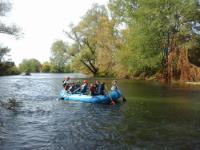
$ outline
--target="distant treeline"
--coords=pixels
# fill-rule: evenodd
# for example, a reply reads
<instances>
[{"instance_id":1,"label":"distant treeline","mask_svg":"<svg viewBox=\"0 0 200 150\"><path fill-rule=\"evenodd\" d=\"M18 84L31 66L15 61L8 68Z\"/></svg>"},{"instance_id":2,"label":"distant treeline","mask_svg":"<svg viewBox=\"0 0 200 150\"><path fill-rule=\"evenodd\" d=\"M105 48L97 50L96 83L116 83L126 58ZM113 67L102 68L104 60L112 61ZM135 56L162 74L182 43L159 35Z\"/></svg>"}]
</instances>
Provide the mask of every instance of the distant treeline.
<instances>
[{"instance_id":1,"label":"distant treeline","mask_svg":"<svg viewBox=\"0 0 200 150\"><path fill-rule=\"evenodd\" d=\"M68 64L61 64L61 66L57 64L56 65L53 61L49 62L46 62L42 63L38 60L33 58L31 59L25 59L20 63L18 68L20 71L21 72L33 72L37 73L37 72L54 73L67 73L71 72L70 67L70 65Z\"/></svg>"},{"instance_id":2,"label":"distant treeline","mask_svg":"<svg viewBox=\"0 0 200 150\"><path fill-rule=\"evenodd\" d=\"M14 63L15 62L1 62L0 65L0 76L5 75L15 75L20 74L20 70L19 72L18 67L17 69Z\"/></svg>"},{"instance_id":3,"label":"distant treeline","mask_svg":"<svg viewBox=\"0 0 200 150\"><path fill-rule=\"evenodd\" d=\"M62 70L54 65L47 62L46 62L42 64L37 60L35 59L24 59L21 64L17 68L13 61L5 61L0 63L0 76L7 75L16 75L27 72L32 73L30 72L35 73L43 72L46 73L69 73L71 72L70 67L69 65L65 65L63 69L64 70Z\"/></svg>"}]
</instances>

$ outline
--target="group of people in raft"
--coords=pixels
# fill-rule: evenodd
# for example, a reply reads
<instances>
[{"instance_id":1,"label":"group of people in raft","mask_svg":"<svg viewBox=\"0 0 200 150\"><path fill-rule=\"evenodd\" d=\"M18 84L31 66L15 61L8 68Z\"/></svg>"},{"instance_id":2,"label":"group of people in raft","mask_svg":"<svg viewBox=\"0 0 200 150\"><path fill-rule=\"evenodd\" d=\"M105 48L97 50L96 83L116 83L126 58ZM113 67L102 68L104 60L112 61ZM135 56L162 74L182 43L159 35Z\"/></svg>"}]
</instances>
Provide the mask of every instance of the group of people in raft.
<instances>
[{"instance_id":1,"label":"group of people in raft","mask_svg":"<svg viewBox=\"0 0 200 150\"><path fill-rule=\"evenodd\" d=\"M93 83L88 84L90 83L86 80L83 80L83 83L79 82L81 81L72 82L70 81L70 77L68 77L63 80L63 86L66 91L71 94L78 94L82 93L81 94L94 96L99 95L105 95L105 82L101 83L99 82L101 81L97 80ZM116 90L118 89L117 82L115 79L113 82L112 80L111 92L112 90Z\"/></svg>"}]
</instances>

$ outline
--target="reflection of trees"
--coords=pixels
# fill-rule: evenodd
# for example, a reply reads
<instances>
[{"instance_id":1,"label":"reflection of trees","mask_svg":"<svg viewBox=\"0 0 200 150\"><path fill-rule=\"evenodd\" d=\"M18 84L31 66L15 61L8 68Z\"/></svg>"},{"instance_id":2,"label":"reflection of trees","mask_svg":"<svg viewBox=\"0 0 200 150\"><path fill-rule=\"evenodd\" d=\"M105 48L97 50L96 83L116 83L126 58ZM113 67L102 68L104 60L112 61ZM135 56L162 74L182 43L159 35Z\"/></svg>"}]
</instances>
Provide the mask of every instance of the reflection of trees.
<instances>
[{"instance_id":1,"label":"reflection of trees","mask_svg":"<svg viewBox=\"0 0 200 150\"><path fill-rule=\"evenodd\" d=\"M124 119L119 127L119 130L125 141L131 145L153 149L162 149L164 144L168 148L174 148L180 149L188 146L190 150L196 137L200 138L200 134L195 131L199 128L198 126L200 122L200 118L197 110L193 108L195 104L191 104L191 102L186 100L170 99L163 98L158 100L150 98L146 99L139 98L138 100L134 99L128 103L124 109Z\"/></svg>"}]
</instances>

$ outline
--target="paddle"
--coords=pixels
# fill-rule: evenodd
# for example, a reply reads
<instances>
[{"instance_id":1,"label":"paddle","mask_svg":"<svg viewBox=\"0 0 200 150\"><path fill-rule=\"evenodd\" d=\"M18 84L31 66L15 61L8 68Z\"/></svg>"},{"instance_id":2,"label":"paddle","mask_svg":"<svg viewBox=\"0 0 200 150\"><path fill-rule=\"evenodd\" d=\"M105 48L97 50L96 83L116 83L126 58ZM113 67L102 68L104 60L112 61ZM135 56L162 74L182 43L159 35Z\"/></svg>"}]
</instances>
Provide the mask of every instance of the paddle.
<instances>
[{"instance_id":1,"label":"paddle","mask_svg":"<svg viewBox=\"0 0 200 150\"><path fill-rule=\"evenodd\" d=\"M75 93L81 89L81 87L79 87L72 92Z\"/></svg>"},{"instance_id":2,"label":"paddle","mask_svg":"<svg viewBox=\"0 0 200 150\"><path fill-rule=\"evenodd\" d=\"M111 91L112 90L117 90L121 96L124 103L125 102L127 101L125 97L124 97L120 91L120 90L117 84L117 80L113 80L112 83Z\"/></svg>"},{"instance_id":3,"label":"paddle","mask_svg":"<svg viewBox=\"0 0 200 150\"><path fill-rule=\"evenodd\" d=\"M122 98L122 101L125 102L128 100L124 97L118 87L118 92L119 92Z\"/></svg>"},{"instance_id":4,"label":"paddle","mask_svg":"<svg viewBox=\"0 0 200 150\"><path fill-rule=\"evenodd\" d=\"M110 105L111 104L114 105L115 103L115 101L114 101L108 91L107 93L111 101Z\"/></svg>"},{"instance_id":5,"label":"paddle","mask_svg":"<svg viewBox=\"0 0 200 150\"><path fill-rule=\"evenodd\" d=\"M114 105L115 103L115 101L114 101L109 93L110 92L106 90L108 88L105 88L105 95L107 94L109 98L111 101L111 103L109 104Z\"/></svg>"},{"instance_id":6,"label":"paddle","mask_svg":"<svg viewBox=\"0 0 200 150\"><path fill-rule=\"evenodd\" d=\"M123 102L126 102L127 100L122 94L122 98Z\"/></svg>"}]
</instances>

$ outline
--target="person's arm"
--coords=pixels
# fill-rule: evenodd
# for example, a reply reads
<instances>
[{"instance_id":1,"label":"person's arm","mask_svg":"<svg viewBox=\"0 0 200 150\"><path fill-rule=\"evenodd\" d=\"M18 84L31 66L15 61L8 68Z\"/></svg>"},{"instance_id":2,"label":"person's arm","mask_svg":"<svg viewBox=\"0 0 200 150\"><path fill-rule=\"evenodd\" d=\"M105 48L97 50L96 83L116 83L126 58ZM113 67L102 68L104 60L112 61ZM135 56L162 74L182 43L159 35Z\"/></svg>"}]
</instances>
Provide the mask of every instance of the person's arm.
<instances>
[{"instance_id":1,"label":"person's arm","mask_svg":"<svg viewBox=\"0 0 200 150\"><path fill-rule=\"evenodd\" d=\"M111 87L111 91L116 90L116 88L117 87L113 86Z\"/></svg>"}]
</instances>

